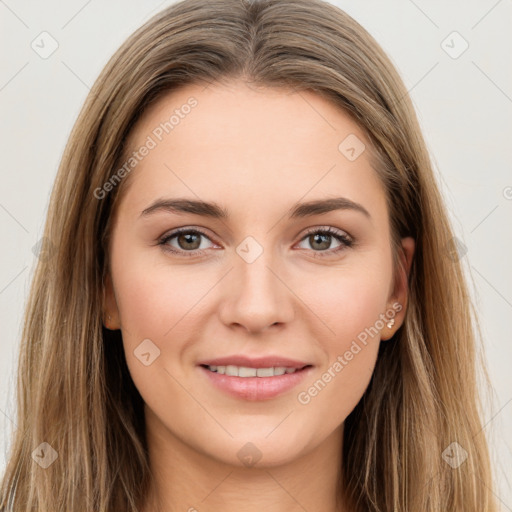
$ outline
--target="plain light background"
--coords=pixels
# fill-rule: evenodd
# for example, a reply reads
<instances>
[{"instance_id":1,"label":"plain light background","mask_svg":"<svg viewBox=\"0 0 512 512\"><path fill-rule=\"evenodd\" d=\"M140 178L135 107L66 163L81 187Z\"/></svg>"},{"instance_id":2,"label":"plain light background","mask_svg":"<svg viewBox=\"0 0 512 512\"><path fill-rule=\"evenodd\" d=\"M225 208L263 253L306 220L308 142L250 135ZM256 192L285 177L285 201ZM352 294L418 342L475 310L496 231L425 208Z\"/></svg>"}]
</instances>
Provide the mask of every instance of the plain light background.
<instances>
[{"instance_id":1,"label":"plain light background","mask_svg":"<svg viewBox=\"0 0 512 512\"><path fill-rule=\"evenodd\" d=\"M393 61L410 91L455 229L481 321L494 401L487 406L483 426L489 438L498 487L496 492L504 511L512 511L512 350L510 320L512 316L512 88L512 2L508 0L450 1L402 0L376 1L339 0L331 2L349 13L375 37ZM10 433L15 427L16 368L23 312L37 258L32 250L42 236L49 196L66 141L90 87L111 55L134 30L173 1L139 0L95 0L49 1L0 0L0 107L1 174L0 187L0 315L2 332L0 366L0 472L4 471ZM58 44L52 55L41 57L43 43L46 51Z\"/></svg>"}]
</instances>

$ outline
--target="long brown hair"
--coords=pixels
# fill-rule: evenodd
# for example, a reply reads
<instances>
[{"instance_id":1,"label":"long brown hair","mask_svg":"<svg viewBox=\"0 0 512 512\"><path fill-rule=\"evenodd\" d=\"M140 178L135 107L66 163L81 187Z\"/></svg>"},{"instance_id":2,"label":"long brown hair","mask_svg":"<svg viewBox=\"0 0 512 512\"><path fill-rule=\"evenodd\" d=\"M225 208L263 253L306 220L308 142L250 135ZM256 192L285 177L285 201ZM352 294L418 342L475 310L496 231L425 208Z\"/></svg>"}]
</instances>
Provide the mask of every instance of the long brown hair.
<instances>
[{"instance_id":1,"label":"long brown hair","mask_svg":"<svg viewBox=\"0 0 512 512\"><path fill-rule=\"evenodd\" d=\"M134 385L126 366L120 331L107 331L102 324L103 285L109 262L108 245L111 220L125 184L124 180L100 199L97 192L121 166L127 138L144 109L166 93L187 84L239 78L257 85L315 91L348 113L366 133L377 156L375 169L385 185L395 248L403 235L416 238L416 252L410 275L406 321L391 340L382 344L372 381L355 410L346 418L342 459L344 477L340 487L354 511L435 512L494 512L491 471L485 437L482 431L476 360L477 327L452 233L413 106L397 71L378 44L357 22L337 7L320 0L184 0L163 10L134 33L111 58L91 90L71 134L53 187L44 235L43 252L36 269L25 314L18 372L17 421L1 491L0 509L11 511L137 511L144 500L151 477L145 437L142 399ZM45 469L35 462L34 451L51 449L59 458ZM468 456L458 468L447 463L443 457L446 449Z\"/></svg>"}]
</instances>

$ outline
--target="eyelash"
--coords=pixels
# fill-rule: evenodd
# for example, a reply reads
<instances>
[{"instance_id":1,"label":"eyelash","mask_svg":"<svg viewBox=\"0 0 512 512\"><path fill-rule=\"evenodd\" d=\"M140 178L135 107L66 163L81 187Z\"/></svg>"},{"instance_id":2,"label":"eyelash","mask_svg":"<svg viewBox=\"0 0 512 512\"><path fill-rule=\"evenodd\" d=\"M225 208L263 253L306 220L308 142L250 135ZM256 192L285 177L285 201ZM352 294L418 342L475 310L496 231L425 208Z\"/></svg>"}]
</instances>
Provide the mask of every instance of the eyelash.
<instances>
[{"instance_id":1,"label":"eyelash","mask_svg":"<svg viewBox=\"0 0 512 512\"><path fill-rule=\"evenodd\" d=\"M348 248L352 247L354 242L352 238L342 232L330 227L325 228L313 228L307 232L305 234L301 239L301 242L309 236L313 234L320 234L329 235L339 241L341 244L338 248L320 251L313 251L315 257L323 258L324 257L330 256ZM179 228L159 240L158 245L161 245L165 251L187 257L201 256L206 250L197 249L190 251L179 250L172 248L166 244L168 241L184 233L201 235L209 239L208 235L199 229L183 228Z\"/></svg>"}]
</instances>

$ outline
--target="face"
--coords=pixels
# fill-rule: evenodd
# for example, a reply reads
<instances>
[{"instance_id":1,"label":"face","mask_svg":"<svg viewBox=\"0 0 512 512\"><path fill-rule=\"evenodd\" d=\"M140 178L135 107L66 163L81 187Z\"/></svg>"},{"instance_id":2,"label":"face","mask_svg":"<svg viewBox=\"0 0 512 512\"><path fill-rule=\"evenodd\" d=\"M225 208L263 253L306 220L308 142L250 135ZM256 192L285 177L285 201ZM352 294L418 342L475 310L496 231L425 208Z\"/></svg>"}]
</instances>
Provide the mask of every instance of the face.
<instances>
[{"instance_id":1,"label":"face","mask_svg":"<svg viewBox=\"0 0 512 512\"><path fill-rule=\"evenodd\" d=\"M376 361L379 343L391 337L403 321L406 287L403 279L393 279L391 237L385 192L369 160L369 142L355 123L337 107L314 93L250 87L241 81L207 86L193 85L168 94L145 113L128 140L137 161L126 178L130 183L120 202L114 220L110 250L111 273L105 292L105 310L111 317L108 328L121 329L127 363L133 380L145 402L147 429L218 461L239 465L258 459L270 466L294 460L341 433L345 419L357 404L369 383ZM403 240L405 259L410 262L413 246L409 239Z\"/></svg>"}]
</instances>

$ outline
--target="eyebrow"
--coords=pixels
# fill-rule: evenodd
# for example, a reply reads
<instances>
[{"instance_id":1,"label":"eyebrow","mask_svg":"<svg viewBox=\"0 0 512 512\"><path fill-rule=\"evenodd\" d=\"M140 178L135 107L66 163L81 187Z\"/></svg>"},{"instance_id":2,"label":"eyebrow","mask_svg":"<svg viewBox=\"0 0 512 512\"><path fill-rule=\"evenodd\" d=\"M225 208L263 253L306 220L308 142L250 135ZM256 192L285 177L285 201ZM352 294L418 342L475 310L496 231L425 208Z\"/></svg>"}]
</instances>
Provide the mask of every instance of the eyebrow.
<instances>
[{"instance_id":1,"label":"eyebrow","mask_svg":"<svg viewBox=\"0 0 512 512\"><path fill-rule=\"evenodd\" d=\"M141 212L140 217L146 217L157 212L182 213L188 213L216 219L226 220L230 217L227 210L214 202L209 202L184 198L174 198L172 199L159 199ZM323 214L333 211L340 210L350 210L360 212L371 220L371 215L362 205L344 197L338 197L329 199L311 201L294 205L287 213L290 219L294 219Z\"/></svg>"}]
</instances>

